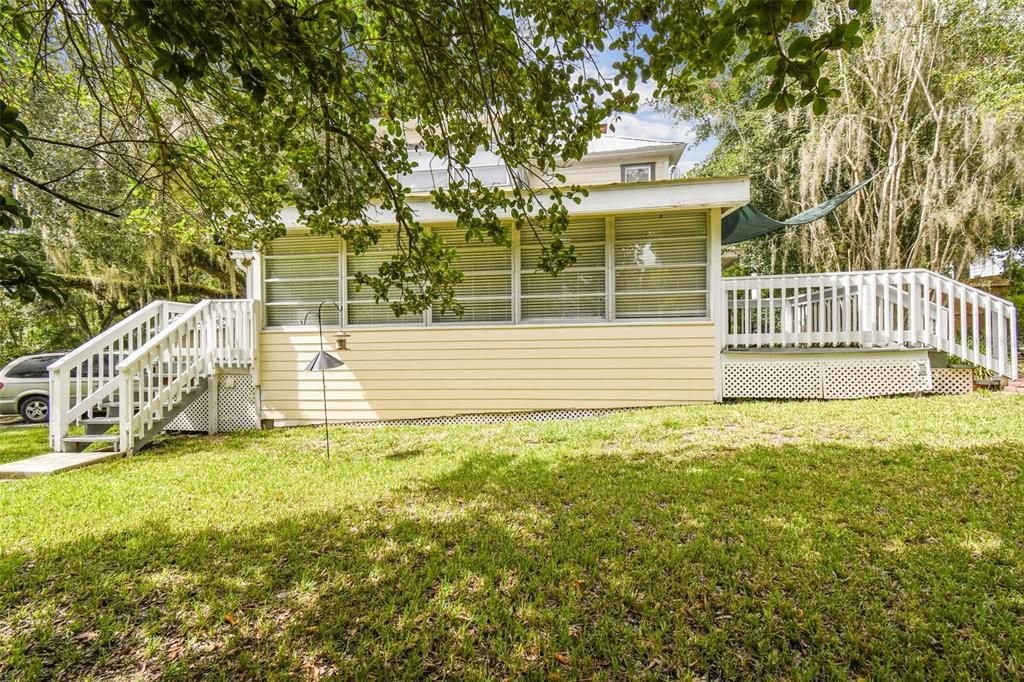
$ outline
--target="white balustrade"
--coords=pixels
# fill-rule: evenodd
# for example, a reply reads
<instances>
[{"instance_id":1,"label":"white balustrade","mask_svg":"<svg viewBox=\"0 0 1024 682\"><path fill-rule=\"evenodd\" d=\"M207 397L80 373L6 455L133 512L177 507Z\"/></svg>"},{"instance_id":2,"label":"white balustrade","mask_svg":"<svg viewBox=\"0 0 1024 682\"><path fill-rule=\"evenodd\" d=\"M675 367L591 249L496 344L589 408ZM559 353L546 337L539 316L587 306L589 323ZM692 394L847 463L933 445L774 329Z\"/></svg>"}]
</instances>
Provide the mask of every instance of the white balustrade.
<instances>
[{"instance_id":1,"label":"white balustrade","mask_svg":"<svg viewBox=\"0 0 1024 682\"><path fill-rule=\"evenodd\" d=\"M175 318L188 311L192 305L165 301L154 301L134 314L111 327L89 341L68 353L49 367L50 381L50 444L54 451L64 451L63 439L73 423L116 398L118 363L169 325Z\"/></svg>"},{"instance_id":2,"label":"white balustrade","mask_svg":"<svg viewBox=\"0 0 1024 682\"><path fill-rule=\"evenodd\" d=\"M166 415L218 367L250 367L254 363L256 331L255 302L251 300L205 300L197 305L121 362L118 366L121 386L119 390L120 446L122 451L131 452L136 442L150 433Z\"/></svg>"},{"instance_id":3,"label":"white balustrade","mask_svg":"<svg viewBox=\"0 0 1024 682\"><path fill-rule=\"evenodd\" d=\"M727 348L757 348L928 347L955 355L1010 379L1018 378L1016 309L1010 302L928 270L907 270L736 277L723 279L726 317L725 343Z\"/></svg>"},{"instance_id":4,"label":"white balustrade","mask_svg":"<svg viewBox=\"0 0 1024 682\"><path fill-rule=\"evenodd\" d=\"M118 405L122 452L129 452L133 443L140 438L201 379L218 367L250 367L253 363L257 333L254 300L208 300L195 305L163 301L155 301L64 356L50 367L50 442L54 451L64 451L69 428L77 421L88 418L108 405Z\"/></svg>"}]
</instances>

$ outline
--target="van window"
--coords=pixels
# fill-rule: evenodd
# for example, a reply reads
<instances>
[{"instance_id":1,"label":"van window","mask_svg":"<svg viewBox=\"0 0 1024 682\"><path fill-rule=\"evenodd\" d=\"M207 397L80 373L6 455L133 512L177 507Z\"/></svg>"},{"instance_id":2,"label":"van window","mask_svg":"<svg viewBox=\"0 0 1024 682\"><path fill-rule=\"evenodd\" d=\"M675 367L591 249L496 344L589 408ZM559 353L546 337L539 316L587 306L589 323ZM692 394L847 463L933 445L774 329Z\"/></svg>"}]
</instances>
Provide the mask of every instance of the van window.
<instances>
[{"instance_id":1,"label":"van window","mask_svg":"<svg viewBox=\"0 0 1024 682\"><path fill-rule=\"evenodd\" d=\"M59 356L42 356L44 357L29 358L21 361L14 365L5 375L10 378L49 378L47 367L61 357Z\"/></svg>"}]
</instances>

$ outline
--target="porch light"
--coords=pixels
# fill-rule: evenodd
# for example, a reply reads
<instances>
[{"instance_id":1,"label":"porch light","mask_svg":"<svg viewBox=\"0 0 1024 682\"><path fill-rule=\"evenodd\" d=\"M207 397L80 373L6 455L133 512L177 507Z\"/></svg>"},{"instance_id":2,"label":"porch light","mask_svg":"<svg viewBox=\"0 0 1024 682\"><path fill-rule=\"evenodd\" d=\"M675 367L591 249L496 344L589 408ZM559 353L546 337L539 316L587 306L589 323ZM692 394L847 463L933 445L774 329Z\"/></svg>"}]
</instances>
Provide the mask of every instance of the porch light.
<instances>
[{"instance_id":1,"label":"porch light","mask_svg":"<svg viewBox=\"0 0 1024 682\"><path fill-rule=\"evenodd\" d=\"M320 349L302 371L313 372L319 371L321 373L324 416L324 427L326 447L326 457L330 458L330 446L328 422L328 409L326 391L326 384L325 371L344 366L344 362L338 358L325 351L323 345L322 308L327 304L333 305L339 312L339 321L342 314L340 306L334 301L325 300L321 302L316 311L318 323L318 336ZM312 310L303 317L303 324L305 324ZM345 348L344 343L338 342L339 348ZM344 333L339 331L339 335Z\"/></svg>"}]
</instances>

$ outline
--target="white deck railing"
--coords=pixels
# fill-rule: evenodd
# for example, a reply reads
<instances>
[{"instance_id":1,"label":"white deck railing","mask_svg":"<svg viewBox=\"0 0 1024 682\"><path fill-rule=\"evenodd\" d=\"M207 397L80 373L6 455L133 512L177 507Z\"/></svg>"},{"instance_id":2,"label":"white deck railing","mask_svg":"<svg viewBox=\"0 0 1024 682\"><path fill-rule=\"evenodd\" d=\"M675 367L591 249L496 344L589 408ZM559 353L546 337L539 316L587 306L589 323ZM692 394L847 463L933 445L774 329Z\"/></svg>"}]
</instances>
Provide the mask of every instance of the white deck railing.
<instances>
[{"instance_id":1,"label":"white deck railing","mask_svg":"<svg viewBox=\"0 0 1024 682\"><path fill-rule=\"evenodd\" d=\"M1012 303L934 272L917 269L907 270L723 278L726 316L725 345L729 348L846 347L928 347L951 354L1014 380L1017 376L1017 332L1016 311Z\"/></svg>"},{"instance_id":2,"label":"white deck railing","mask_svg":"<svg viewBox=\"0 0 1024 682\"><path fill-rule=\"evenodd\" d=\"M118 365L122 360L163 330L177 317L191 309L192 305L165 301L155 301L67 354L49 367L50 381L50 444L54 451L64 451L63 440L72 424L104 404L116 400Z\"/></svg>"},{"instance_id":3,"label":"white deck railing","mask_svg":"<svg viewBox=\"0 0 1024 682\"><path fill-rule=\"evenodd\" d=\"M121 385L119 389L120 449L124 452L131 452L139 441L148 436L177 404L218 367L251 367L254 361L256 332L255 302L251 300L205 300L180 317L118 364Z\"/></svg>"}]
</instances>

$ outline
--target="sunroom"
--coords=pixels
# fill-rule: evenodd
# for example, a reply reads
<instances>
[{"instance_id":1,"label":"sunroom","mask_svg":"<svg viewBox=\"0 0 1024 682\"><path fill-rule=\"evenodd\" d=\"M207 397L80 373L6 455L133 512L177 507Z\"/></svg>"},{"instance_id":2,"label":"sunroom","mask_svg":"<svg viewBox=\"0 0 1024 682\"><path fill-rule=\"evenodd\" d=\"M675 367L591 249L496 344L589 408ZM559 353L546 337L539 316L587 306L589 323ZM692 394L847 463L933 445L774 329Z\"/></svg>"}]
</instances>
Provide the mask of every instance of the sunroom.
<instances>
[{"instance_id":1,"label":"sunroom","mask_svg":"<svg viewBox=\"0 0 1024 682\"><path fill-rule=\"evenodd\" d=\"M387 302L375 302L371 291L356 284L355 272L373 273L393 252L395 242L384 239L374 249L358 254L349 252L340 237L308 235L292 216L288 234L251 258L249 295L262 303L263 317L258 368L262 417L287 425L323 419L321 378L301 372L306 360L319 346L316 312L323 301L338 303L322 307L325 342L332 345L339 330L349 334L345 349L338 352L346 366L326 375L328 419L340 421L422 418L477 413L575 409L584 410L716 400L716 304L720 299L720 215L748 201L748 181L743 177L595 187L572 212L566 239L576 246L577 263L556 277L537 269L540 244L533 235L514 233L511 247L465 241L463 233L426 201L417 206L419 219L458 248L464 279L456 291L463 315L433 309L416 316L396 317ZM389 216L381 215L378 222L386 228Z\"/></svg>"}]
</instances>

